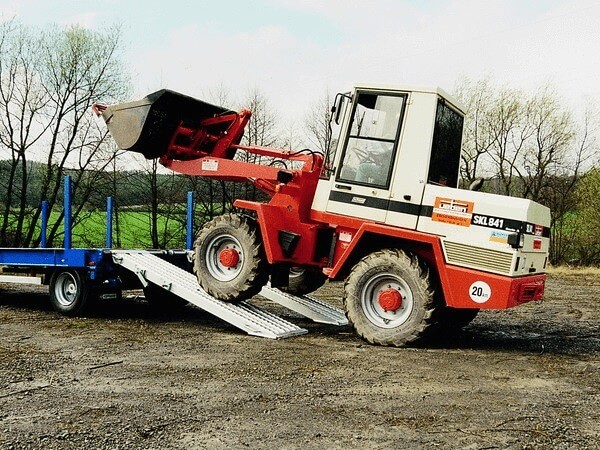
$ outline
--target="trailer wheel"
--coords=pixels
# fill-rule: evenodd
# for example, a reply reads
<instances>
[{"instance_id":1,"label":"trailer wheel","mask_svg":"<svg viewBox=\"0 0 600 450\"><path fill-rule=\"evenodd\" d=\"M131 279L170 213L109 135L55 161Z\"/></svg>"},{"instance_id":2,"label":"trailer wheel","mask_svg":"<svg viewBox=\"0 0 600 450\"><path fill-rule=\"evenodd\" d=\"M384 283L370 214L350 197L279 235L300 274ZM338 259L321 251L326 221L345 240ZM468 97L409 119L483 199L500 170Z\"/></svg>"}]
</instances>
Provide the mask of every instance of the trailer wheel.
<instances>
[{"instance_id":1,"label":"trailer wheel","mask_svg":"<svg viewBox=\"0 0 600 450\"><path fill-rule=\"evenodd\" d=\"M216 218L206 224L199 232L194 246L193 263L193 269L202 288L214 297L226 301L239 301L247 299L259 293L268 280L269 273L262 242L259 232L253 222L234 214L227 214Z\"/></svg>"},{"instance_id":2,"label":"trailer wheel","mask_svg":"<svg viewBox=\"0 0 600 450\"><path fill-rule=\"evenodd\" d=\"M291 267L289 274L289 282L287 288L281 289L295 295L304 295L315 291L321 287L327 280L327 276L323 274L320 269L297 267Z\"/></svg>"},{"instance_id":3,"label":"trailer wheel","mask_svg":"<svg viewBox=\"0 0 600 450\"><path fill-rule=\"evenodd\" d=\"M370 254L357 263L346 280L344 300L347 316L358 334L371 343L392 346L404 346L414 342L425 335L426 331L433 324L433 315L436 305L427 270L420 267L416 257L410 257L401 250L387 249Z\"/></svg>"},{"instance_id":4,"label":"trailer wheel","mask_svg":"<svg viewBox=\"0 0 600 450\"><path fill-rule=\"evenodd\" d=\"M64 315L75 316L83 313L91 305L93 296L81 273L74 270L54 271L50 281L50 300L54 309Z\"/></svg>"}]
</instances>

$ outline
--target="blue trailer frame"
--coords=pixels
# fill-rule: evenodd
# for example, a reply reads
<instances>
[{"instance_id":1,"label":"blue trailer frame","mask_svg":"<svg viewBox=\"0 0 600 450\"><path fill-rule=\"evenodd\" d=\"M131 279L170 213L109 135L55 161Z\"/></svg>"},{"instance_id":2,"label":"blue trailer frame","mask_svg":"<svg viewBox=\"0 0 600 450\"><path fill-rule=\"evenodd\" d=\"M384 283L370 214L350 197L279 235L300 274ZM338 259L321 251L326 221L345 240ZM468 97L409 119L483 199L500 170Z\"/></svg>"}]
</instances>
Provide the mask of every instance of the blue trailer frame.
<instances>
[{"instance_id":1,"label":"blue trailer frame","mask_svg":"<svg viewBox=\"0 0 600 450\"><path fill-rule=\"evenodd\" d=\"M63 248L47 248L47 231L49 215L48 201L42 202L41 217L40 248L0 248L0 266L4 266L11 271L45 275L44 283L48 284L51 275L58 270L76 270L84 275L85 280L93 281L95 285L104 289L120 290L124 288L136 288L141 287L134 277L123 276L123 271L121 267L113 262L111 251L112 247L113 217L113 198L108 196L106 209L107 219L105 248L72 248L72 184L70 176L64 176L63 210L64 214L64 237ZM194 197L192 192L187 193L186 242L186 248L179 250L157 251L167 259L171 259L181 267L181 257L174 259L169 257L185 255L187 250L191 250L193 243L193 225Z\"/></svg>"}]
</instances>

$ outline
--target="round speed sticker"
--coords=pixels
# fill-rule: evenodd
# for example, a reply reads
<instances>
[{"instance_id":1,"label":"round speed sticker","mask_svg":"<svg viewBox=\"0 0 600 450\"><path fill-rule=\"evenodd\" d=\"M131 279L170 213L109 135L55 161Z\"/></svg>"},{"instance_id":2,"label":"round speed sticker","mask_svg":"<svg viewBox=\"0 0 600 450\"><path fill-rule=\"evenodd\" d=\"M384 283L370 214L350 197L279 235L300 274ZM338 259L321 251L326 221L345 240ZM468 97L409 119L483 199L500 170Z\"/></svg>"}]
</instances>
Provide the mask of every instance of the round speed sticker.
<instances>
[{"instance_id":1,"label":"round speed sticker","mask_svg":"<svg viewBox=\"0 0 600 450\"><path fill-rule=\"evenodd\" d=\"M488 301L491 297L491 290L490 286L486 283L482 281L475 281L469 288L469 295L472 300L477 303L484 303Z\"/></svg>"}]
</instances>

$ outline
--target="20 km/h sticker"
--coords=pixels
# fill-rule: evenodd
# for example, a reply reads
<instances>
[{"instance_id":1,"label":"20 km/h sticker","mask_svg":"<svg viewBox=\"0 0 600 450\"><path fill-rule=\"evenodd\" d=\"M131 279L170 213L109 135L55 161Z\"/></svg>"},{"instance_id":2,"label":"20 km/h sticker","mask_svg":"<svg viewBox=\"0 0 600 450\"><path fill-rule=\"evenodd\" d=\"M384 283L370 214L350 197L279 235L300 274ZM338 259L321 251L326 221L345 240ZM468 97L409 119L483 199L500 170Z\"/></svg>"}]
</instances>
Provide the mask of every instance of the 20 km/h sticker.
<instances>
[{"instance_id":1,"label":"20 km/h sticker","mask_svg":"<svg viewBox=\"0 0 600 450\"><path fill-rule=\"evenodd\" d=\"M486 283L482 281L475 281L469 288L469 295L472 300L477 303L484 303L488 301L491 297L491 290L490 286Z\"/></svg>"}]
</instances>

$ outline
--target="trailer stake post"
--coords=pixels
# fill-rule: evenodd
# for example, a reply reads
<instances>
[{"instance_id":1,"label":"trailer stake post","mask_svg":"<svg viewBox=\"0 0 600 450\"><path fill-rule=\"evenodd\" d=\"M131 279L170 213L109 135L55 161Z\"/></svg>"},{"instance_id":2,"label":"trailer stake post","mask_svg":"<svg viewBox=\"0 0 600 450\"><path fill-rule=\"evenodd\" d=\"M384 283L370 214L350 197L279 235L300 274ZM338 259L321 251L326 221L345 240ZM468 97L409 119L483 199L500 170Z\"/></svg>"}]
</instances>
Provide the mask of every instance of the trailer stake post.
<instances>
[{"instance_id":1,"label":"trailer stake post","mask_svg":"<svg viewBox=\"0 0 600 450\"><path fill-rule=\"evenodd\" d=\"M106 229L106 240L105 245L107 249L112 248L112 237L113 215L113 198L110 196L107 197L106 218L107 222Z\"/></svg>"},{"instance_id":2,"label":"trailer stake post","mask_svg":"<svg viewBox=\"0 0 600 450\"><path fill-rule=\"evenodd\" d=\"M68 175L64 177L64 192L63 199L64 221L64 245L63 243L65 249L72 249L72 190L71 177Z\"/></svg>"},{"instance_id":3,"label":"trailer stake post","mask_svg":"<svg viewBox=\"0 0 600 450\"><path fill-rule=\"evenodd\" d=\"M41 223L40 246L42 248L47 248L47 236L48 214L48 209L49 205L47 200L43 200L41 207Z\"/></svg>"},{"instance_id":4,"label":"trailer stake post","mask_svg":"<svg viewBox=\"0 0 600 450\"><path fill-rule=\"evenodd\" d=\"M194 191L188 191L187 196L187 213L186 236L186 250L192 250L193 240L194 204Z\"/></svg>"}]
</instances>

